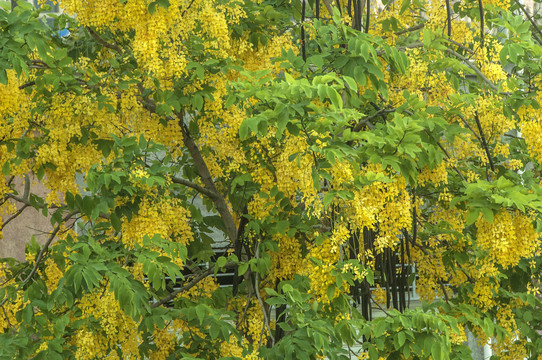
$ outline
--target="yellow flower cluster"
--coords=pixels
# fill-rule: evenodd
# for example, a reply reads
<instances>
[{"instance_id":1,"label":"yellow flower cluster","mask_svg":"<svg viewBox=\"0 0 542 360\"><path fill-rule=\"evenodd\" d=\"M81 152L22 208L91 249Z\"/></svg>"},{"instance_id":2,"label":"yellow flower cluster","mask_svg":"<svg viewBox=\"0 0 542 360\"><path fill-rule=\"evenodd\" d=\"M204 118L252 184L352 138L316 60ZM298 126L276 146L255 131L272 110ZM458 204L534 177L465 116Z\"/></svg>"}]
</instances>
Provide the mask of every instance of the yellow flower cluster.
<instances>
[{"instance_id":1,"label":"yellow flower cluster","mask_svg":"<svg viewBox=\"0 0 542 360\"><path fill-rule=\"evenodd\" d=\"M136 243L141 245L145 234L151 238L156 234L160 234L163 239L168 239L179 242L186 245L192 241L193 237L193 233L189 223L190 211L183 207L179 200L172 198L163 197L156 200L146 198L140 203L138 214L133 216L131 220L125 219L122 225L122 241L131 247Z\"/></svg>"},{"instance_id":2,"label":"yellow flower cluster","mask_svg":"<svg viewBox=\"0 0 542 360\"><path fill-rule=\"evenodd\" d=\"M375 303L382 307L386 307L387 301L387 293L386 289L381 287L378 283L375 288L371 291L373 300Z\"/></svg>"},{"instance_id":3,"label":"yellow flower cluster","mask_svg":"<svg viewBox=\"0 0 542 360\"><path fill-rule=\"evenodd\" d=\"M462 324L457 324L457 326L459 330L459 334L454 331L450 331L450 340L452 344L456 344L459 345L463 344L467 342L467 338L465 330L465 326Z\"/></svg>"},{"instance_id":4,"label":"yellow flower cluster","mask_svg":"<svg viewBox=\"0 0 542 360\"><path fill-rule=\"evenodd\" d=\"M63 276L63 272L58 266L52 258L48 258L45 262L45 271L44 271L46 278L46 282L47 288L49 292L56 290L58 283Z\"/></svg>"},{"instance_id":5,"label":"yellow flower cluster","mask_svg":"<svg viewBox=\"0 0 542 360\"><path fill-rule=\"evenodd\" d=\"M523 359L529 358L529 354L527 348L528 340L524 337L519 337L511 336L504 340L495 341L491 343L491 349L493 353L498 354L500 359L506 360L510 360ZM515 335L520 335L516 333L512 333Z\"/></svg>"},{"instance_id":6,"label":"yellow flower cluster","mask_svg":"<svg viewBox=\"0 0 542 360\"><path fill-rule=\"evenodd\" d=\"M476 222L477 232L476 244L488 252L488 256L497 263L505 268L517 265L522 258L526 258L532 256L536 250L539 236L534 227L530 218L518 212L512 213L502 210L495 215L493 223L490 223L481 215Z\"/></svg>"},{"instance_id":7,"label":"yellow flower cluster","mask_svg":"<svg viewBox=\"0 0 542 360\"><path fill-rule=\"evenodd\" d=\"M331 273L340 257L340 253L333 251L333 247L330 240L326 239L320 246L315 245L311 247L303 265L303 273L310 278L310 288L309 293L313 294L316 300L320 303L325 304L329 304L331 300L339 295L339 291L336 287L331 299L327 296L327 291L330 286L335 286L336 281L334 276ZM318 264L312 261L311 258L322 263Z\"/></svg>"},{"instance_id":8,"label":"yellow flower cluster","mask_svg":"<svg viewBox=\"0 0 542 360\"><path fill-rule=\"evenodd\" d=\"M264 339L266 339L268 335L268 331L266 327L263 327L264 321L264 316L258 300L253 300L246 313L245 317L242 322L240 327L243 331L246 337L250 338L254 342L259 341L261 335Z\"/></svg>"},{"instance_id":9,"label":"yellow flower cluster","mask_svg":"<svg viewBox=\"0 0 542 360\"><path fill-rule=\"evenodd\" d=\"M539 120L524 120L522 128L522 134L528 147L529 152L530 156L537 160L538 162L542 162L542 125Z\"/></svg>"},{"instance_id":10,"label":"yellow flower cluster","mask_svg":"<svg viewBox=\"0 0 542 360\"><path fill-rule=\"evenodd\" d=\"M448 184L448 172L446 168L446 164L447 163L443 162L434 169L428 169L426 166L423 170L418 176L417 178L419 186L424 186L430 182L436 186L440 184Z\"/></svg>"},{"instance_id":11,"label":"yellow flower cluster","mask_svg":"<svg viewBox=\"0 0 542 360\"><path fill-rule=\"evenodd\" d=\"M287 235L276 235L275 238L278 243L279 251L271 253L272 271L269 278L281 280L289 280L293 278L295 274L299 273L302 260L301 248L297 239L290 237Z\"/></svg>"},{"instance_id":12,"label":"yellow flower cluster","mask_svg":"<svg viewBox=\"0 0 542 360\"><path fill-rule=\"evenodd\" d=\"M170 354L174 350L176 337L175 333L170 329L166 326L163 330L155 327L153 334L153 343L156 345L157 349L150 352L150 360L165 360Z\"/></svg>"},{"instance_id":13,"label":"yellow flower cluster","mask_svg":"<svg viewBox=\"0 0 542 360\"><path fill-rule=\"evenodd\" d=\"M442 285L449 277L448 271L444 265L442 256L445 248L441 246L435 246L431 248L430 256L428 256L419 249L411 249L412 259L416 262L417 266L416 268L419 277L416 281L416 290L420 297L422 299L430 302L435 300L438 297L444 297L444 291L451 292L451 290L444 287Z\"/></svg>"},{"instance_id":14,"label":"yellow flower cluster","mask_svg":"<svg viewBox=\"0 0 542 360\"><path fill-rule=\"evenodd\" d=\"M497 285L492 281L490 277L480 274L479 275L474 285L472 297L470 299L470 303L476 306L485 312L495 307L497 303L495 299L494 295L497 290Z\"/></svg>"},{"instance_id":15,"label":"yellow flower cluster","mask_svg":"<svg viewBox=\"0 0 542 360\"><path fill-rule=\"evenodd\" d=\"M100 290L98 292L85 295L81 300L79 306L82 311L81 319L92 317L98 320L100 325L99 329L82 328L78 330L73 340L77 348L76 357L77 360L83 360L99 358L105 358L110 354L116 354L118 346L120 348L124 359L138 357L139 353L138 347L141 340L141 336L137 329L137 323L122 311L112 292Z\"/></svg>"},{"instance_id":16,"label":"yellow flower cluster","mask_svg":"<svg viewBox=\"0 0 542 360\"><path fill-rule=\"evenodd\" d=\"M225 341L221 342L220 347L220 353L222 357L226 357L241 358L242 356L243 351L243 347L238 344L237 338L233 335L231 335L228 341Z\"/></svg>"},{"instance_id":17,"label":"yellow flower cluster","mask_svg":"<svg viewBox=\"0 0 542 360\"><path fill-rule=\"evenodd\" d=\"M196 300L202 298L210 298L215 291L219 288L219 285L214 277L207 277L199 281L197 285L182 293L180 296Z\"/></svg>"},{"instance_id":18,"label":"yellow flower cluster","mask_svg":"<svg viewBox=\"0 0 542 360\"><path fill-rule=\"evenodd\" d=\"M365 187L354 191L354 196L353 200L347 200L339 203L344 210L353 230L357 230L362 231L364 227L371 229L379 229L378 236L375 240L375 250L378 254L385 248L393 248L398 242L397 236L401 233L402 229L410 229L412 225L412 214L411 216L412 203L411 198L406 189L406 180L401 176L391 176L392 181L388 182L376 181ZM369 166L366 171L380 172L379 166ZM360 248L363 249L362 243Z\"/></svg>"},{"instance_id":19,"label":"yellow flower cluster","mask_svg":"<svg viewBox=\"0 0 542 360\"><path fill-rule=\"evenodd\" d=\"M17 297L15 301L10 301L3 305L0 314L0 334L6 333L10 329L18 324L18 322L15 315L26 306L27 302L24 301L24 295L22 291L17 291ZM5 263L0 263L0 277L1 281L6 281L8 275L6 274L7 266ZM12 285L16 282L13 280L9 280L3 285L5 286Z\"/></svg>"},{"instance_id":20,"label":"yellow flower cluster","mask_svg":"<svg viewBox=\"0 0 542 360\"><path fill-rule=\"evenodd\" d=\"M351 234L346 225L341 223L341 224L336 225L334 229L330 238L331 247L331 251L335 252L335 253L339 252L339 248L350 238Z\"/></svg>"}]
</instances>

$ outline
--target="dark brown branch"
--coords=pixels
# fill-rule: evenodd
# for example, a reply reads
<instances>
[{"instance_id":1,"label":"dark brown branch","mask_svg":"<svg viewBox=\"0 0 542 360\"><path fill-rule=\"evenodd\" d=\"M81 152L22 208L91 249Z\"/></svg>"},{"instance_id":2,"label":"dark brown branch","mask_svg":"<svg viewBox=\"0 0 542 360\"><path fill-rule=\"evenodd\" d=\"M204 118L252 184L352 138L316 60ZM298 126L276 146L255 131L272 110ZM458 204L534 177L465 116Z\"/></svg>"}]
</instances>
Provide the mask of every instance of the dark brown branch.
<instances>
[{"instance_id":1,"label":"dark brown branch","mask_svg":"<svg viewBox=\"0 0 542 360\"><path fill-rule=\"evenodd\" d=\"M374 113L366 118L362 119L356 124L352 130L353 132L357 132L359 131L365 126L369 127L370 129L374 128L374 125L369 121L379 116L388 114L389 113L396 111L396 107L392 109L382 109L378 110Z\"/></svg>"},{"instance_id":2,"label":"dark brown branch","mask_svg":"<svg viewBox=\"0 0 542 360\"><path fill-rule=\"evenodd\" d=\"M444 296L446 304L447 303L449 303L449 297L447 293L446 288L442 280L440 280L438 281Z\"/></svg>"},{"instance_id":3,"label":"dark brown branch","mask_svg":"<svg viewBox=\"0 0 542 360\"><path fill-rule=\"evenodd\" d=\"M495 170L493 160L489 149L488 144L485 138L482 128L477 111L475 114L475 118L476 122L479 132L482 143L482 145L487 155L491 170L494 172Z\"/></svg>"},{"instance_id":4,"label":"dark brown branch","mask_svg":"<svg viewBox=\"0 0 542 360\"><path fill-rule=\"evenodd\" d=\"M122 53L122 49L118 46L110 43L106 41L90 27L89 26L85 27L92 37L93 37L103 46L110 49L115 51L117 54L121 55Z\"/></svg>"},{"instance_id":5,"label":"dark brown branch","mask_svg":"<svg viewBox=\"0 0 542 360\"><path fill-rule=\"evenodd\" d=\"M209 195L222 219L226 229L227 234L233 247L234 247L237 240L237 227L223 196L221 196L214 183L208 168L197 146L191 136L188 129L184 123L183 118L183 111L176 114L183 136L183 141L193 159L206 190L206 194ZM150 99L145 98L140 101L144 108L152 112L156 112L156 104ZM138 84L140 91L144 91L142 84Z\"/></svg>"},{"instance_id":6,"label":"dark brown branch","mask_svg":"<svg viewBox=\"0 0 542 360\"><path fill-rule=\"evenodd\" d=\"M174 177L173 176L172 181L172 182L178 184L186 186L192 188L205 195L212 199L221 196L217 193L215 193L209 190L204 187L185 179Z\"/></svg>"},{"instance_id":7,"label":"dark brown branch","mask_svg":"<svg viewBox=\"0 0 542 360\"><path fill-rule=\"evenodd\" d=\"M484 10L482 0L478 0L479 9L480 15L480 41L480 47L483 47L484 45Z\"/></svg>"},{"instance_id":8,"label":"dark brown branch","mask_svg":"<svg viewBox=\"0 0 542 360\"><path fill-rule=\"evenodd\" d=\"M31 81L29 82L28 82L18 87L20 91L21 90L22 90L26 88L27 87L29 87L35 85L35 81Z\"/></svg>"},{"instance_id":9,"label":"dark brown branch","mask_svg":"<svg viewBox=\"0 0 542 360\"><path fill-rule=\"evenodd\" d=\"M333 11L332 0L323 0L325 6L328 11L329 15L332 17L333 15Z\"/></svg>"},{"instance_id":10,"label":"dark brown branch","mask_svg":"<svg viewBox=\"0 0 542 360\"><path fill-rule=\"evenodd\" d=\"M172 300L177 296L183 292L188 290L197 285L201 280L210 275L214 272L214 267L212 267L202 272L197 275L190 281L185 285L174 291L165 297L154 303L149 307L155 308L164 304ZM234 263L230 262L223 267L230 268L234 266Z\"/></svg>"},{"instance_id":11,"label":"dark brown branch","mask_svg":"<svg viewBox=\"0 0 542 360\"><path fill-rule=\"evenodd\" d=\"M448 38L451 38L452 36L452 28L451 9L450 0L446 0L446 4L447 20L447 30Z\"/></svg>"},{"instance_id":12,"label":"dark brown branch","mask_svg":"<svg viewBox=\"0 0 542 360\"><path fill-rule=\"evenodd\" d=\"M426 130L424 130L428 136L429 135L431 138L435 139L434 140L447 158L450 159L451 159L451 157L447 151L438 140L434 138L430 132ZM453 168L463 181L467 181L466 180L465 178L457 167L453 166Z\"/></svg>"},{"instance_id":13,"label":"dark brown branch","mask_svg":"<svg viewBox=\"0 0 542 360\"><path fill-rule=\"evenodd\" d=\"M371 0L366 0L367 9L366 10L366 16L365 29L365 33L369 33L370 19L370 13L371 9L370 4L371 6Z\"/></svg>"},{"instance_id":14,"label":"dark brown branch","mask_svg":"<svg viewBox=\"0 0 542 360\"><path fill-rule=\"evenodd\" d=\"M404 30L398 31L393 34L397 36L418 30L423 29L425 25L425 23L421 23L421 24L416 25L408 28ZM384 39L388 38L388 36L382 36L383 40Z\"/></svg>"},{"instance_id":15,"label":"dark brown branch","mask_svg":"<svg viewBox=\"0 0 542 360\"><path fill-rule=\"evenodd\" d=\"M306 37L305 30L305 26L304 26L306 11L306 1L303 0L302 2L301 23L301 37L302 55L303 61L307 62L306 61L307 57L306 56L306 44L305 35Z\"/></svg>"},{"instance_id":16,"label":"dark brown branch","mask_svg":"<svg viewBox=\"0 0 542 360\"><path fill-rule=\"evenodd\" d=\"M23 204L23 206L13 215L3 222L2 226L0 227L0 231L4 229L7 224L19 216L29 205L27 204Z\"/></svg>"},{"instance_id":17,"label":"dark brown branch","mask_svg":"<svg viewBox=\"0 0 542 360\"><path fill-rule=\"evenodd\" d=\"M474 135L481 143L482 141L478 134L474 131L470 125L466 120L461 114L457 114L456 116L457 116L461 119L463 123Z\"/></svg>"},{"instance_id":18,"label":"dark brown branch","mask_svg":"<svg viewBox=\"0 0 542 360\"><path fill-rule=\"evenodd\" d=\"M541 46L542 44L542 32L534 20L528 13L524 6L519 0L515 0L516 3L520 8L529 21L536 31L540 37L540 39L538 36L534 36L537 41Z\"/></svg>"},{"instance_id":19,"label":"dark brown branch","mask_svg":"<svg viewBox=\"0 0 542 360\"><path fill-rule=\"evenodd\" d=\"M183 121L183 117L182 112L177 115L182 132L184 145L186 146L194 161L194 163L197 169L206 189L210 192L215 194L219 194L208 168L199 150L199 149L190 135L189 131ZM216 207L224 223L227 233L232 245L234 246L237 240L237 230L235 222L223 197L219 195L211 199Z\"/></svg>"}]
</instances>

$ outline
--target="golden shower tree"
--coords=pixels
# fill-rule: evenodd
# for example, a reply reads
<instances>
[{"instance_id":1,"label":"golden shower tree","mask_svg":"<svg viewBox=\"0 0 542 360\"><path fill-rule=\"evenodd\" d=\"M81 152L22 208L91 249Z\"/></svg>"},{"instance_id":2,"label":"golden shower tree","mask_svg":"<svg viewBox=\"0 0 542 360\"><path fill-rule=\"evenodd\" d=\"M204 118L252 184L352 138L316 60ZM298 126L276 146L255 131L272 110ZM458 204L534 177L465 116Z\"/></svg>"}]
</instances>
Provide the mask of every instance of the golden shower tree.
<instances>
[{"instance_id":1,"label":"golden shower tree","mask_svg":"<svg viewBox=\"0 0 542 360\"><path fill-rule=\"evenodd\" d=\"M473 332L483 344L489 339L497 359L535 358L542 351L539 289L542 194L542 111L537 97L541 87L542 33L527 9L517 1L451 1L291 0L64 0L51 29L43 20L45 6L36 10L26 3L0 2L0 208L3 228L28 208L33 207L51 219L51 230L43 247L28 239L25 263L5 258L0 263L0 359L380 359L468 359L465 330ZM414 282L424 307L409 310L410 290ZM48 189L45 197L30 192L30 183L38 181ZM219 286L217 273L232 273L232 286ZM372 317L372 308L380 308L381 317Z\"/></svg>"}]
</instances>

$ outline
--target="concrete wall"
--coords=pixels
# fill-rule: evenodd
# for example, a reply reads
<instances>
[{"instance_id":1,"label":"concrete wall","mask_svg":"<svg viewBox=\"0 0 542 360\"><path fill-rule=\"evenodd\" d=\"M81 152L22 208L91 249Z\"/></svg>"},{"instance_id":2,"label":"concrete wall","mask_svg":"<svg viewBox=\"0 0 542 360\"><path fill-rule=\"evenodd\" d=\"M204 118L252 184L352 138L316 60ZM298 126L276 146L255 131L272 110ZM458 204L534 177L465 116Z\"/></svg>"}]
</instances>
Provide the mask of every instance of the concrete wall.
<instances>
[{"instance_id":1,"label":"concrete wall","mask_svg":"<svg viewBox=\"0 0 542 360\"><path fill-rule=\"evenodd\" d=\"M49 219L31 207L26 207L22 213L6 225L3 230L3 239L0 239L0 258L7 257L11 257L22 261L25 257L25 246L34 235L38 243L43 244L47 239L52 228ZM46 193L45 189L35 178L33 182L31 178L31 183L30 192L42 196ZM24 180L18 179L15 183L15 187L22 195L24 188ZM11 216L2 216L3 223ZM17 203L17 209L21 209L24 204Z\"/></svg>"}]
</instances>

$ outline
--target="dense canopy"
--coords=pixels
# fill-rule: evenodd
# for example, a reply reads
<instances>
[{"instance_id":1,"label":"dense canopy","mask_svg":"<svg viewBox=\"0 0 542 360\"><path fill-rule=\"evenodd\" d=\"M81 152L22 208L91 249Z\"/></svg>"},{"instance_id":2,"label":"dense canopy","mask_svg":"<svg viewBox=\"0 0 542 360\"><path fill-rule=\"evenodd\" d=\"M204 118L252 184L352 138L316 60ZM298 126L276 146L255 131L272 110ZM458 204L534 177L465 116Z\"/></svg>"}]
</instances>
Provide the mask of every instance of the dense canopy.
<instances>
[{"instance_id":1,"label":"dense canopy","mask_svg":"<svg viewBox=\"0 0 542 360\"><path fill-rule=\"evenodd\" d=\"M497 359L537 358L542 352L540 287L542 212L542 111L538 102L542 84L542 36L537 17L517 0L410 1L332 0L61 0L62 15L48 14L48 6L0 1L0 197L1 229L32 206L51 220L45 244L27 238L26 261L0 260L0 359L469 359L465 333L472 332L482 344L489 343ZM415 293L422 300L423 308L408 308ZM47 193L33 193L31 183L43 183ZM220 283L221 274L230 274L230 284Z\"/></svg>"}]
</instances>

